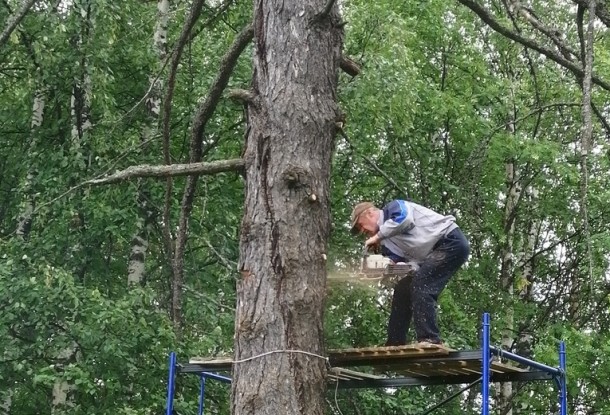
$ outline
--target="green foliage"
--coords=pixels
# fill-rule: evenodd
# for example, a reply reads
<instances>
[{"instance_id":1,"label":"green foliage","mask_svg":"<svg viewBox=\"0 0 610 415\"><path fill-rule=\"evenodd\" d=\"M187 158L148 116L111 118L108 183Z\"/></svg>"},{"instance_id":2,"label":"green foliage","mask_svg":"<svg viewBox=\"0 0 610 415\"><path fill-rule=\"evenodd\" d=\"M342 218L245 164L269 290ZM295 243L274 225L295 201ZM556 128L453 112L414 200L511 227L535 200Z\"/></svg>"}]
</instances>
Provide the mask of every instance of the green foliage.
<instances>
[{"instance_id":1,"label":"green foliage","mask_svg":"<svg viewBox=\"0 0 610 415\"><path fill-rule=\"evenodd\" d=\"M32 264L25 255L20 259L5 258L4 266L0 270L0 292L3 308L1 325L4 351L1 376L5 385L15 385L12 408L17 413L35 413L49 403L48 391L60 380L69 381L74 388L72 392L78 405L70 413L93 413L91 407L99 414L122 411L121 406L141 413L152 405L149 396L163 396L164 385L158 381L164 377L165 370L162 358L176 341L172 328L165 313L157 308L154 294L149 290L133 290L119 298L110 298L95 288L88 288L76 283L72 275L50 265L43 266ZM156 399L156 404L160 409L162 400Z\"/></svg>"},{"instance_id":2,"label":"green foliage","mask_svg":"<svg viewBox=\"0 0 610 415\"><path fill-rule=\"evenodd\" d=\"M162 120L149 118L143 100L155 76L167 87L167 68L152 47L157 15L156 2L76 0L53 9L49 2L38 2L0 51L0 236L0 401L11 395L11 414L51 413L54 386L63 381L71 387L70 404L57 414L147 414L163 412L168 351L177 351L181 362L192 356L231 355L233 346L235 286L243 192L243 177L227 173L199 179L190 216L184 266L182 330L176 331L169 321L173 259L163 235L166 182L149 178L103 187L73 187L97 175L134 165L163 163ZM362 64L362 74L352 79L342 74L339 99L347 120L345 129L351 144L337 136L332 182L333 231L328 250L329 272L348 273L358 268L362 241L347 234L351 205L366 198L380 205L394 198L407 196L442 212L454 213L473 246L470 261L452 280L440 299L439 323L446 342L455 349L477 349L481 314L489 310L493 318L492 342L500 344L503 328L533 335L533 357L555 367L559 339L567 341L570 406L574 412L607 414L610 327L607 279L610 259L608 153L607 132L597 120L594 125L594 148L589 157L588 209L591 238L583 234L580 154L581 90L572 73L490 30L469 9L441 0L410 2L349 0L341 3L346 23L345 54ZM193 115L216 77L222 57L241 27L251 19L251 3L238 1L216 16L212 2L205 8L179 64L171 110L169 152L174 163L187 161ZM328 349L383 344L391 291L332 283L328 287L324 330ZM337 404L344 415L418 413L449 395L455 388L431 387L394 390L328 391L329 414ZM243 143L243 106L222 99L203 136L207 161L239 157ZM137 200L144 193L154 221L148 232L144 287L127 289L126 279L133 236L142 229L142 212ZM527 384L514 395L519 413L546 413L557 408L552 384ZM530 2L574 46L578 44L571 10L559 3ZM91 128L79 142L71 135L75 121L71 102L75 87L84 88L88 78ZM197 412L198 378L179 377L175 409L186 415ZM595 43L595 74L610 80L609 34L599 26ZM189 11L190 2L170 2L168 48L175 46ZM229 414L229 387L209 382L205 411ZM507 163L512 163L522 193L513 218L506 217ZM435 412L441 414L479 414L477 389ZM167 195L170 230L178 223L185 179L179 178ZM228 87L249 88L251 47L242 55ZM36 205L30 232L23 240L14 233L29 201ZM512 246L512 293L500 281L501 259ZM36 93L45 100L42 125L32 130L32 108ZM592 98L599 110L608 112L608 91L595 87ZM518 21L522 34L553 48L538 32ZM505 26L512 25L500 2L490 9ZM6 22L11 12L0 6L0 22ZM401 187L397 189L376 170L381 169ZM145 129L153 132L152 140L141 142ZM19 1L6 1L14 12Z\"/></svg>"}]
</instances>

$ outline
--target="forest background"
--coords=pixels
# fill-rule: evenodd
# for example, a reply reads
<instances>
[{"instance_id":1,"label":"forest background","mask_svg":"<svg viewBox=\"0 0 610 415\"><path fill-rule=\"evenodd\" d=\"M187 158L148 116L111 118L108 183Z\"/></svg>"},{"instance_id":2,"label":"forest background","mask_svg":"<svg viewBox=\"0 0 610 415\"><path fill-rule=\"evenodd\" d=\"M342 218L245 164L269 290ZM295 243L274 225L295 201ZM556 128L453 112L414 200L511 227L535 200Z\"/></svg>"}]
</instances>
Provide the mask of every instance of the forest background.
<instances>
[{"instance_id":1,"label":"forest background","mask_svg":"<svg viewBox=\"0 0 610 415\"><path fill-rule=\"evenodd\" d=\"M181 358L232 354L240 230L244 201L243 153L246 122L243 103L252 75L252 3L243 0L211 1L0 0L0 351L0 414L158 414L164 411L168 353L175 350ZM345 0L338 3L345 22L344 53L347 71L340 74L338 98L345 117L332 160L331 237L328 246L328 273L346 273L357 268L362 241L349 235L349 214L353 203L368 199L380 205L395 198L409 197L440 212L453 213L472 244L471 258L442 294L439 319L446 342L453 348L477 349L481 314L487 310L493 316L493 343L556 367L558 340L566 340L568 353L569 414L610 414L610 269L610 147L610 6L607 1L380 1ZM325 337L327 348L370 346L383 343L389 297L387 290L330 282L326 288ZM416 414L458 389L432 387L417 389L326 392L328 414ZM529 384L495 389L498 413L546 414L557 411L557 394L552 384ZM178 380L176 409L179 414L196 414L198 379L186 377ZM208 385L206 413L228 414L231 397L226 385ZM479 414L478 390L436 411L440 414ZM184 163L193 163L201 175L185 177ZM170 177L159 165L181 175ZM104 178L123 171L112 183Z\"/></svg>"}]
</instances>

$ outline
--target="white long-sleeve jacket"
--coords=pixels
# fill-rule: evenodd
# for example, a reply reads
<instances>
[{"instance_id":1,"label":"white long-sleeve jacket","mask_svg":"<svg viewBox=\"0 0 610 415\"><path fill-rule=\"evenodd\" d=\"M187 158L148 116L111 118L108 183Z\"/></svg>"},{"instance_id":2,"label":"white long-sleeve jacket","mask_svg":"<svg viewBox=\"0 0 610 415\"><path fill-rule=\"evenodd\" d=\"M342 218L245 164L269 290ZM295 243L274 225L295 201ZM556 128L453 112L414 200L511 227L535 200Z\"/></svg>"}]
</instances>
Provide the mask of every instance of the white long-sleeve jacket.
<instances>
[{"instance_id":1,"label":"white long-sleeve jacket","mask_svg":"<svg viewBox=\"0 0 610 415\"><path fill-rule=\"evenodd\" d=\"M378 234L381 239L381 244L396 255L401 256L406 260L421 262L432 250L435 244L443 237L458 227L455 221L455 217L451 215L444 216L432 210L413 202L402 200L394 200L383 207L380 213Z\"/></svg>"}]
</instances>

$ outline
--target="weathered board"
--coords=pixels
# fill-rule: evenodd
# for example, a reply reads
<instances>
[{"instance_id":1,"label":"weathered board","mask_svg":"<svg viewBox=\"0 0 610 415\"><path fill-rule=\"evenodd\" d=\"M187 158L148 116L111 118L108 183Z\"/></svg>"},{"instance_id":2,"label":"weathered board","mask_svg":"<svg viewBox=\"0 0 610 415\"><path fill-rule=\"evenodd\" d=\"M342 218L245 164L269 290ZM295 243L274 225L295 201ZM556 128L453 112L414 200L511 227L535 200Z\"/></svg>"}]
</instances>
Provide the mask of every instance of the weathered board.
<instances>
[{"instance_id":1,"label":"weathered board","mask_svg":"<svg viewBox=\"0 0 610 415\"><path fill-rule=\"evenodd\" d=\"M369 383L381 380L389 380L399 377L425 380L447 378L447 383L451 383L451 378L462 379L481 376L482 372L482 354L480 350L470 351L457 351L444 346L427 343L416 343L411 345L401 346L354 348L329 350L328 355L329 368L328 377L329 382ZM186 372L231 371L233 366L233 360L229 357L216 357L210 358L192 357L187 365L182 366L181 370ZM490 371L492 375L501 375L508 378L512 375L532 373L525 369L519 368L493 359L490 364Z\"/></svg>"}]
</instances>

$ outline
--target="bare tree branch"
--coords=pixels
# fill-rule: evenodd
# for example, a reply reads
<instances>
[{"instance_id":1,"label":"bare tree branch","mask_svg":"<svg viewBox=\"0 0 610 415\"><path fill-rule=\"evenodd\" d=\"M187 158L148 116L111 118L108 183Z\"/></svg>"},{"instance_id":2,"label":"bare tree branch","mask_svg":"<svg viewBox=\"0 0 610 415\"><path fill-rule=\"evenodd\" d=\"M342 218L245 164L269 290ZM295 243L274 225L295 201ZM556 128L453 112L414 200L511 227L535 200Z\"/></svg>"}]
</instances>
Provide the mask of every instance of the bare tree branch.
<instances>
[{"instance_id":1,"label":"bare tree branch","mask_svg":"<svg viewBox=\"0 0 610 415\"><path fill-rule=\"evenodd\" d=\"M231 260L225 257L219 252L215 248L212 244L208 239L204 239L205 244L207 245L212 252L216 255L226 268L230 270L231 271L236 271L238 266L237 262Z\"/></svg>"},{"instance_id":2,"label":"bare tree branch","mask_svg":"<svg viewBox=\"0 0 610 415\"><path fill-rule=\"evenodd\" d=\"M6 27L0 35L0 48L4 46L11 34L17 26L25 16L29 10L34 4L37 0L24 0L19 9L15 13L8 21Z\"/></svg>"},{"instance_id":3,"label":"bare tree branch","mask_svg":"<svg viewBox=\"0 0 610 415\"><path fill-rule=\"evenodd\" d=\"M192 42L196 38L199 36L204 29L213 23L233 4L233 0L228 0L216 8L213 12L212 16L209 17L197 30L192 32L189 37L188 42ZM203 5L209 10L210 8Z\"/></svg>"},{"instance_id":4,"label":"bare tree branch","mask_svg":"<svg viewBox=\"0 0 610 415\"><path fill-rule=\"evenodd\" d=\"M589 0L588 5L589 18L586 35L582 34L582 20L584 8L579 5L578 10L579 23L578 21L581 49L585 72L582 81L583 99L582 112L583 122L581 130L581 155L580 159L581 167L581 210L586 248L590 288L590 292L593 292L593 264L591 242L591 236L588 213L588 157L592 144L591 88L591 83L593 59L594 28L595 16L596 0Z\"/></svg>"},{"instance_id":5,"label":"bare tree branch","mask_svg":"<svg viewBox=\"0 0 610 415\"><path fill-rule=\"evenodd\" d=\"M607 139L610 140L610 124L602 112L598 109L596 105L592 103L592 107L593 111L598 119L601 123L605 130Z\"/></svg>"},{"instance_id":6,"label":"bare tree branch","mask_svg":"<svg viewBox=\"0 0 610 415\"><path fill-rule=\"evenodd\" d=\"M610 28L610 11L609 9L610 3L598 2L595 9L595 14L606 27ZM586 8L588 4L588 0L573 0L574 3L582 7Z\"/></svg>"},{"instance_id":7,"label":"bare tree branch","mask_svg":"<svg viewBox=\"0 0 610 415\"><path fill-rule=\"evenodd\" d=\"M190 9L189 15L171 54L171 60L166 93L163 100L162 133L163 139L163 154L165 165L171 165L170 142L170 123L172 106L172 102L175 86L178 67L184 48L188 41L194 26L200 16L204 4L204 0L195 0ZM172 266L173 276L171 284L172 288L171 303L171 319L179 334L182 320L181 296L182 298L181 278L176 271L175 250L174 248L174 258L172 261ZM163 233L165 241L171 241L171 222L170 217L171 197L173 184L171 176L168 176L166 180L163 215Z\"/></svg>"},{"instance_id":8,"label":"bare tree branch","mask_svg":"<svg viewBox=\"0 0 610 415\"><path fill-rule=\"evenodd\" d=\"M548 37L555 45L566 59L571 60L571 56L578 57L578 52L574 50L564 43L560 38L561 32L555 28L547 27L533 14L526 8L522 6L520 2L513 0L513 5L516 10L530 25Z\"/></svg>"},{"instance_id":9,"label":"bare tree branch","mask_svg":"<svg viewBox=\"0 0 610 415\"><path fill-rule=\"evenodd\" d=\"M497 21L487 9L474 1L468 0L458 0L458 2L469 8L480 17L482 21L497 32L510 39L526 47L534 50L540 53L556 63L569 70L575 75L581 79L584 75L584 71L582 67L575 63L553 52L553 51L538 44L533 40L514 32ZM610 92L610 84L595 75L592 75L592 82Z\"/></svg>"},{"instance_id":10,"label":"bare tree branch","mask_svg":"<svg viewBox=\"0 0 610 415\"><path fill-rule=\"evenodd\" d=\"M177 70L182 54L182 52L189 38L192 29L199 17L205 0L196 0L193 5L183 29L177 42L171 54L171 61L168 79L168 84L165 96L163 100L163 150L165 163L170 165L171 161L169 151L170 127L170 122L172 106L172 102L175 86Z\"/></svg>"},{"instance_id":11,"label":"bare tree branch","mask_svg":"<svg viewBox=\"0 0 610 415\"><path fill-rule=\"evenodd\" d=\"M212 84L206 98L195 113L191 133L189 160L192 164L200 162L203 154L203 137L206 124L212 116L227 84L240 55L253 38L253 25L247 25L236 37L232 45L223 57L218 74ZM172 307L180 312L180 300L184 269L184 254L188 231L188 223L191 212L198 179L198 175L189 175L187 180L182 199L174 252L173 269Z\"/></svg>"},{"instance_id":12,"label":"bare tree branch","mask_svg":"<svg viewBox=\"0 0 610 415\"><path fill-rule=\"evenodd\" d=\"M253 90L237 89L233 89L228 92L227 97L233 100L238 101L242 103L253 103L255 99L256 95Z\"/></svg>"},{"instance_id":13,"label":"bare tree branch","mask_svg":"<svg viewBox=\"0 0 610 415\"><path fill-rule=\"evenodd\" d=\"M240 55L253 38L254 32L253 27L250 23L238 34L233 44L224 56L217 76L213 83L205 100L200 106L195 115L191 138L191 149L190 162L197 162L201 154L202 139L205 126L211 117L220 99Z\"/></svg>"},{"instance_id":14,"label":"bare tree branch","mask_svg":"<svg viewBox=\"0 0 610 415\"><path fill-rule=\"evenodd\" d=\"M187 43L193 28L201 13L204 4L204 0L196 0L191 7L189 15L178 40L171 54L171 60L166 93L163 100L162 130L163 154L165 164L168 165L172 164L170 150L170 124L173 94L174 94L177 72L183 49ZM170 215L173 182L171 177L167 177L166 182L163 213L163 233L166 244L173 245L172 241L171 232L172 227ZM171 317L175 326L179 329L181 325L181 291L180 282L176 283L177 278L175 268L175 260L172 260L172 268L173 272L172 285ZM171 245L167 248L173 248Z\"/></svg>"},{"instance_id":15,"label":"bare tree branch","mask_svg":"<svg viewBox=\"0 0 610 415\"><path fill-rule=\"evenodd\" d=\"M358 76L356 75L360 74L361 70L360 66L353 60L345 56L342 56L340 63L340 68L349 75L353 77Z\"/></svg>"},{"instance_id":16,"label":"bare tree branch","mask_svg":"<svg viewBox=\"0 0 610 415\"><path fill-rule=\"evenodd\" d=\"M361 157L375 170L380 174L397 190L405 195L409 194L406 188L401 187L386 173L373 161L364 155L360 154L360 158ZM346 133L341 128L337 128L339 133L345 140L350 147L355 151L355 148L348 137Z\"/></svg>"},{"instance_id":17,"label":"bare tree branch","mask_svg":"<svg viewBox=\"0 0 610 415\"><path fill-rule=\"evenodd\" d=\"M131 166L126 169L105 177L93 179L83 183L85 185L104 185L141 177L172 177L194 175L210 175L222 172L234 171L238 172L243 170L245 163L242 159L231 159L229 160L183 164L163 165L143 165Z\"/></svg>"}]
</instances>

